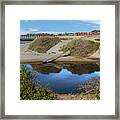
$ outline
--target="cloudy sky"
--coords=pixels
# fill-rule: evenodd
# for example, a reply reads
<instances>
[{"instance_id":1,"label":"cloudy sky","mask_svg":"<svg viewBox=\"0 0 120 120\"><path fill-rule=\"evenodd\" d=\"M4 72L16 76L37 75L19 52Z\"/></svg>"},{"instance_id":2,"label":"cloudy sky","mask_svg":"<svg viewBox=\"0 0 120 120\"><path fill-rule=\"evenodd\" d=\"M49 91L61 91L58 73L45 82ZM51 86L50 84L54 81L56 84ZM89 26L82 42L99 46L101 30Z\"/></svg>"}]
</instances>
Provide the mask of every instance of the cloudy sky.
<instances>
[{"instance_id":1,"label":"cloudy sky","mask_svg":"<svg viewBox=\"0 0 120 120\"><path fill-rule=\"evenodd\" d=\"M21 20L20 23L20 34L35 33L45 32L46 33L57 33L72 32L83 32L81 31L86 32L91 31L97 29L95 30L100 30L100 21L98 20Z\"/></svg>"}]
</instances>

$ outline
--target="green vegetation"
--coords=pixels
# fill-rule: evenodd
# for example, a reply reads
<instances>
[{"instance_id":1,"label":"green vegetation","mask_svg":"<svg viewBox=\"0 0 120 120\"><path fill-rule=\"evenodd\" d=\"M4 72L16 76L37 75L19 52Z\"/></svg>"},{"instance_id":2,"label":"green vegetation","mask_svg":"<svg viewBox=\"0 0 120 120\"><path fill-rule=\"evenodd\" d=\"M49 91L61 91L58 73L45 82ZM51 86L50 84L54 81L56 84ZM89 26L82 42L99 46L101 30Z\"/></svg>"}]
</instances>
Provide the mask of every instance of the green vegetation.
<instances>
[{"instance_id":1,"label":"green vegetation","mask_svg":"<svg viewBox=\"0 0 120 120\"><path fill-rule=\"evenodd\" d=\"M95 39L95 41L100 41L100 39Z\"/></svg>"},{"instance_id":2,"label":"green vegetation","mask_svg":"<svg viewBox=\"0 0 120 120\"><path fill-rule=\"evenodd\" d=\"M23 100L42 100L40 99L45 100L52 100L56 99L56 94L51 91L47 88L45 88L41 87L39 81L34 80L36 74L32 72L31 72L24 66L22 66L20 72L20 99Z\"/></svg>"},{"instance_id":3,"label":"green vegetation","mask_svg":"<svg viewBox=\"0 0 120 120\"><path fill-rule=\"evenodd\" d=\"M35 39L29 46L28 49L32 50L33 51L39 52L40 53L44 53L52 47L54 46L62 40L58 37L49 37L43 36L45 37L40 37Z\"/></svg>"},{"instance_id":4,"label":"green vegetation","mask_svg":"<svg viewBox=\"0 0 120 120\"><path fill-rule=\"evenodd\" d=\"M100 86L96 86L96 96L97 100L100 100Z\"/></svg>"},{"instance_id":5,"label":"green vegetation","mask_svg":"<svg viewBox=\"0 0 120 120\"><path fill-rule=\"evenodd\" d=\"M59 50L65 52L70 51L70 55L72 56L87 57L92 54L99 49L100 43L88 40L87 40L75 39L77 40L73 40L66 45L65 45Z\"/></svg>"}]
</instances>

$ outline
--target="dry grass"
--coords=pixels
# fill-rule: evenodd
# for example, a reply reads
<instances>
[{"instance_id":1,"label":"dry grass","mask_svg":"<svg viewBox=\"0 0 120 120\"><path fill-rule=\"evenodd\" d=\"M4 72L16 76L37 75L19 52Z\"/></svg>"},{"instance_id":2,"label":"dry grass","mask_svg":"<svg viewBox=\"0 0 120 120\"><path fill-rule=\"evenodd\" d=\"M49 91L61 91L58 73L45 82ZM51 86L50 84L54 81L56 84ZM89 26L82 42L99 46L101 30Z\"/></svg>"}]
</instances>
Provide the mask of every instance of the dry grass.
<instances>
[{"instance_id":1,"label":"dry grass","mask_svg":"<svg viewBox=\"0 0 120 120\"><path fill-rule=\"evenodd\" d=\"M77 40L73 40L69 43L61 48L60 51L61 51L65 52L70 51L71 55L72 56L87 57L94 53L94 51L95 53L97 49L98 50L100 45L98 45L100 44L96 42L96 43L93 41L87 40L75 39Z\"/></svg>"},{"instance_id":2,"label":"dry grass","mask_svg":"<svg viewBox=\"0 0 120 120\"><path fill-rule=\"evenodd\" d=\"M33 51L39 52L40 53L44 53L52 47L61 41L62 40L58 37L47 37L43 36L45 37L40 37L35 39L29 46L28 49L32 50Z\"/></svg>"},{"instance_id":3,"label":"dry grass","mask_svg":"<svg viewBox=\"0 0 120 120\"><path fill-rule=\"evenodd\" d=\"M80 94L73 95L65 94L58 94L57 97L59 100L97 100L96 95L97 94L88 94L84 95Z\"/></svg>"}]
</instances>

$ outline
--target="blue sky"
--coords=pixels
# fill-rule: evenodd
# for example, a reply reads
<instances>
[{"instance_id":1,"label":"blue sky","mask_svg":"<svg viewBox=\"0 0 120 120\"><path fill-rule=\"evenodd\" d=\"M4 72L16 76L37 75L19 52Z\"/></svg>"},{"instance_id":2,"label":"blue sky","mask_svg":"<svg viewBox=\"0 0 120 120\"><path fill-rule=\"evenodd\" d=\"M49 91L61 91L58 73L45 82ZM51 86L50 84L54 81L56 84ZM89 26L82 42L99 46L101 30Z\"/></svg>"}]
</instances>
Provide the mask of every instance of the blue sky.
<instances>
[{"instance_id":1,"label":"blue sky","mask_svg":"<svg viewBox=\"0 0 120 120\"><path fill-rule=\"evenodd\" d=\"M20 34L34 33L38 33L42 32L43 34L43 32L48 33L57 33L72 32L86 32L91 31L97 29L95 30L100 30L100 21L98 20L21 20L20 23Z\"/></svg>"}]
</instances>

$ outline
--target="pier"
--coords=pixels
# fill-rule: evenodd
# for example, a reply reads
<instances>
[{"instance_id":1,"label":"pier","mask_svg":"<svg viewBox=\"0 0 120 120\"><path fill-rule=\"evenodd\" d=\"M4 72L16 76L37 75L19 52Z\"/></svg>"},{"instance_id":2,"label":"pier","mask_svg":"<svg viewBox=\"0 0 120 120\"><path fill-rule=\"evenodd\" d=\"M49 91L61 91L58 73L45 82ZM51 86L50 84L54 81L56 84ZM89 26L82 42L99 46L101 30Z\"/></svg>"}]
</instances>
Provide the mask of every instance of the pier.
<instances>
[{"instance_id":1,"label":"pier","mask_svg":"<svg viewBox=\"0 0 120 120\"><path fill-rule=\"evenodd\" d=\"M58 35L44 33L41 33L37 34L30 34L20 35L20 40L24 40L22 41L27 40L33 40L38 37L45 36L52 36L56 37Z\"/></svg>"},{"instance_id":2,"label":"pier","mask_svg":"<svg viewBox=\"0 0 120 120\"><path fill-rule=\"evenodd\" d=\"M24 35L20 35L20 40L34 40L37 36L33 34L28 34Z\"/></svg>"}]
</instances>

